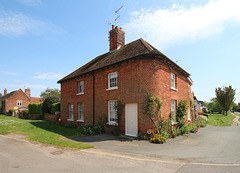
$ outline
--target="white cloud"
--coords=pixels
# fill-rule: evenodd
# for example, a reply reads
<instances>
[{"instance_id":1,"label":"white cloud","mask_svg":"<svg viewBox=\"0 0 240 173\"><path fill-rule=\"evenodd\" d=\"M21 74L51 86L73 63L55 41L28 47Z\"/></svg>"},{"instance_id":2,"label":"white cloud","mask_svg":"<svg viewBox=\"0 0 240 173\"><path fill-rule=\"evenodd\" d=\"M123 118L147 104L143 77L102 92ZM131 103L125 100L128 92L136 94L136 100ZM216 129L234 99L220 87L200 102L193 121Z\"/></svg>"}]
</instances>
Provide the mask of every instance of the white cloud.
<instances>
[{"instance_id":1,"label":"white cloud","mask_svg":"<svg viewBox=\"0 0 240 173\"><path fill-rule=\"evenodd\" d=\"M38 72L38 74L32 78L37 79L44 79L48 80L55 79L59 79L63 76L62 75L58 73L54 73L50 72L46 73Z\"/></svg>"},{"instance_id":2,"label":"white cloud","mask_svg":"<svg viewBox=\"0 0 240 173\"><path fill-rule=\"evenodd\" d=\"M21 74L17 73L5 71L2 70L1 72L7 75L18 76Z\"/></svg>"},{"instance_id":3,"label":"white cloud","mask_svg":"<svg viewBox=\"0 0 240 173\"><path fill-rule=\"evenodd\" d=\"M20 2L28 6L38 6L43 2L40 0L19 0Z\"/></svg>"},{"instance_id":4,"label":"white cloud","mask_svg":"<svg viewBox=\"0 0 240 173\"><path fill-rule=\"evenodd\" d=\"M18 12L8 11L1 11L0 14L0 35L6 36L13 35L18 35L31 34L35 35L52 34L56 34L63 33L65 32L53 24L36 19L33 18Z\"/></svg>"},{"instance_id":5,"label":"white cloud","mask_svg":"<svg viewBox=\"0 0 240 173\"><path fill-rule=\"evenodd\" d=\"M49 87L42 85L26 84L28 83L24 84L0 84L0 86L6 87L10 87L23 88L27 88L25 87L30 88L38 88L45 89Z\"/></svg>"},{"instance_id":6,"label":"white cloud","mask_svg":"<svg viewBox=\"0 0 240 173\"><path fill-rule=\"evenodd\" d=\"M161 48L164 48L172 45L173 44L180 43L186 41L193 41L210 37L210 36L222 33L225 28L232 25L240 25L240 9L239 11L240 1L238 0L222 0L214 1L210 0L205 6L196 6L192 5L188 8L175 4L173 4L171 8L165 9L141 9L141 10L132 12L130 21L124 26L127 36L132 40L142 37L151 43Z\"/></svg>"}]
</instances>

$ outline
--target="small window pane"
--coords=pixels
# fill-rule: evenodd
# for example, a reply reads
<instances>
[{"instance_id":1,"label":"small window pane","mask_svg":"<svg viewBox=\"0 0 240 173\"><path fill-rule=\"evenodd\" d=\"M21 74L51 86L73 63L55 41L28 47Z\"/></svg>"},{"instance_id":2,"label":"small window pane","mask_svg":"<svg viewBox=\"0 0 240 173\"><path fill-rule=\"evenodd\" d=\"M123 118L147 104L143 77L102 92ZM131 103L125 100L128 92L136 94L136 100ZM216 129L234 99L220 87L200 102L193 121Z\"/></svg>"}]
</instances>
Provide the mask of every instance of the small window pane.
<instances>
[{"instance_id":1,"label":"small window pane","mask_svg":"<svg viewBox=\"0 0 240 173\"><path fill-rule=\"evenodd\" d=\"M171 88L175 88L175 74L171 73Z\"/></svg>"},{"instance_id":2,"label":"small window pane","mask_svg":"<svg viewBox=\"0 0 240 173\"><path fill-rule=\"evenodd\" d=\"M117 124L117 111L115 107L116 107L117 103L117 101L115 100L113 100L111 101L108 102L109 109L108 107L109 112L108 113L109 117L108 117L110 125L111 124Z\"/></svg>"},{"instance_id":3,"label":"small window pane","mask_svg":"<svg viewBox=\"0 0 240 173\"><path fill-rule=\"evenodd\" d=\"M84 81L80 81L79 83L78 81L78 93L84 93Z\"/></svg>"},{"instance_id":4,"label":"small window pane","mask_svg":"<svg viewBox=\"0 0 240 173\"><path fill-rule=\"evenodd\" d=\"M73 120L73 104L71 104L73 103L69 104L69 119Z\"/></svg>"},{"instance_id":5,"label":"small window pane","mask_svg":"<svg viewBox=\"0 0 240 173\"><path fill-rule=\"evenodd\" d=\"M118 81L117 76L117 72L113 73L108 74L108 88L115 88L119 85L117 85L117 79Z\"/></svg>"},{"instance_id":6,"label":"small window pane","mask_svg":"<svg viewBox=\"0 0 240 173\"><path fill-rule=\"evenodd\" d=\"M84 107L83 103L78 103L78 120L82 120L83 122L84 118Z\"/></svg>"}]
</instances>

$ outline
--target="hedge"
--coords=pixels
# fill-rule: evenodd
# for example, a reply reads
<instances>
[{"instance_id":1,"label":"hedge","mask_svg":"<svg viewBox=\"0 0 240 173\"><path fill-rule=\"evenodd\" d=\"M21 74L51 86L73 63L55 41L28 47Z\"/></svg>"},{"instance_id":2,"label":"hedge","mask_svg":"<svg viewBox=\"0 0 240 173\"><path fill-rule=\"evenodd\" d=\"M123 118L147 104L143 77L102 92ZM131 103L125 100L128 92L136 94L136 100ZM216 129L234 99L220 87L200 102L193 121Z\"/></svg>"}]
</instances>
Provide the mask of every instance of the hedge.
<instances>
[{"instance_id":1,"label":"hedge","mask_svg":"<svg viewBox=\"0 0 240 173\"><path fill-rule=\"evenodd\" d=\"M31 103L28 105L29 113L30 114L42 114L42 107L43 103Z\"/></svg>"},{"instance_id":2,"label":"hedge","mask_svg":"<svg viewBox=\"0 0 240 173\"><path fill-rule=\"evenodd\" d=\"M42 109L43 113L47 113L50 114L51 112L51 107L53 103L55 103L60 102L60 101L59 97L54 96L50 96L46 98L43 102L43 104Z\"/></svg>"},{"instance_id":3,"label":"hedge","mask_svg":"<svg viewBox=\"0 0 240 173\"><path fill-rule=\"evenodd\" d=\"M51 114L54 115L56 111L57 112L60 112L60 102L56 102L58 103L53 103L51 106Z\"/></svg>"}]
</instances>

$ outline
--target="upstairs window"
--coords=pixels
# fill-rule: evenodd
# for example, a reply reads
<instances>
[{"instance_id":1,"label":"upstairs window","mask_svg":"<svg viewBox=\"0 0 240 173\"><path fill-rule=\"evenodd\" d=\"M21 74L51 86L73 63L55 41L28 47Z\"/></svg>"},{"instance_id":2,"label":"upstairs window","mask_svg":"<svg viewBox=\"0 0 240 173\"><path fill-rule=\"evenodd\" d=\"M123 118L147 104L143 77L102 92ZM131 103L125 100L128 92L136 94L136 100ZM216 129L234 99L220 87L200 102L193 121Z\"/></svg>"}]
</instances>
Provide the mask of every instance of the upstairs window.
<instances>
[{"instance_id":1,"label":"upstairs window","mask_svg":"<svg viewBox=\"0 0 240 173\"><path fill-rule=\"evenodd\" d=\"M78 81L78 94L84 94L84 81L80 81L79 83Z\"/></svg>"},{"instance_id":2,"label":"upstairs window","mask_svg":"<svg viewBox=\"0 0 240 173\"><path fill-rule=\"evenodd\" d=\"M84 104L82 103L78 103L78 121L80 122L84 122Z\"/></svg>"},{"instance_id":3,"label":"upstairs window","mask_svg":"<svg viewBox=\"0 0 240 173\"><path fill-rule=\"evenodd\" d=\"M17 101L17 106L22 106L22 101L20 100Z\"/></svg>"},{"instance_id":4,"label":"upstairs window","mask_svg":"<svg viewBox=\"0 0 240 173\"><path fill-rule=\"evenodd\" d=\"M116 125L118 124L117 121L117 109L116 111L117 100L112 100L108 101L108 124L112 125Z\"/></svg>"},{"instance_id":5,"label":"upstairs window","mask_svg":"<svg viewBox=\"0 0 240 173\"><path fill-rule=\"evenodd\" d=\"M117 89L118 87L118 74L119 73L116 72L108 74L108 89Z\"/></svg>"},{"instance_id":6,"label":"upstairs window","mask_svg":"<svg viewBox=\"0 0 240 173\"><path fill-rule=\"evenodd\" d=\"M171 73L171 87L172 89L176 89L176 77L174 73Z\"/></svg>"}]
</instances>

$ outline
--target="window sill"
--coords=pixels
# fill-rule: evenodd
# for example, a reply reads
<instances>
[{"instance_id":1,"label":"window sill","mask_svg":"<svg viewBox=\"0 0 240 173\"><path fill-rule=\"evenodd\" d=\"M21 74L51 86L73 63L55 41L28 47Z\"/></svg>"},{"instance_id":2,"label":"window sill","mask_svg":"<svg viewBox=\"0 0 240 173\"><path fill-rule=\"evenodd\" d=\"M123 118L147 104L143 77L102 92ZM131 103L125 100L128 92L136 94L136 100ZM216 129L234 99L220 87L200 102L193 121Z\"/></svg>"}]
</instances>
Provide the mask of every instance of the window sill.
<instances>
[{"instance_id":1,"label":"window sill","mask_svg":"<svg viewBox=\"0 0 240 173\"><path fill-rule=\"evenodd\" d=\"M178 91L178 89L174 88L171 87L171 90Z\"/></svg>"},{"instance_id":2,"label":"window sill","mask_svg":"<svg viewBox=\"0 0 240 173\"><path fill-rule=\"evenodd\" d=\"M83 95L85 93L78 93L75 95Z\"/></svg>"},{"instance_id":3,"label":"window sill","mask_svg":"<svg viewBox=\"0 0 240 173\"><path fill-rule=\"evenodd\" d=\"M118 89L118 87L112 87L114 88L110 88L106 89L106 91Z\"/></svg>"},{"instance_id":4,"label":"window sill","mask_svg":"<svg viewBox=\"0 0 240 173\"><path fill-rule=\"evenodd\" d=\"M112 123L114 122L109 123L108 121L107 125L112 126L118 126L118 123Z\"/></svg>"},{"instance_id":5,"label":"window sill","mask_svg":"<svg viewBox=\"0 0 240 173\"><path fill-rule=\"evenodd\" d=\"M73 119L67 119L67 121L73 121Z\"/></svg>"},{"instance_id":6,"label":"window sill","mask_svg":"<svg viewBox=\"0 0 240 173\"><path fill-rule=\"evenodd\" d=\"M84 122L84 120L77 120L77 122Z\"/></svg>"}]
</instances>

